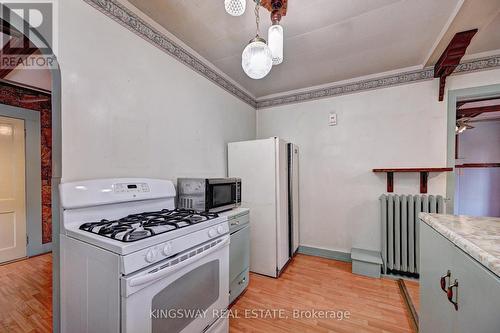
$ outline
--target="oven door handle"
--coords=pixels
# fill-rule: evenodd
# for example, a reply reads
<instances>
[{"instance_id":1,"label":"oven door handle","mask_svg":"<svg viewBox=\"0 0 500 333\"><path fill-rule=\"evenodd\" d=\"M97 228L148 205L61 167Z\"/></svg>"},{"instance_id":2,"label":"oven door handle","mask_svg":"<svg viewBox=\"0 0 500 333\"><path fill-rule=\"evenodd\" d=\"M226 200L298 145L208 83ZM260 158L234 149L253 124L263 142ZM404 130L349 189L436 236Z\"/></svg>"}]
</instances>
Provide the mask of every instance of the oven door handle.
<instances>
[{"instance_id":1,"label":"oven door handle","mask_svg":"<svg viewBox=\"0 0 500 333\"><path fill-rule=\"evenodd\" d=\"M229 236L225 236L225 239L218 244L213 247L183 261L173 266L166 267L156 272L133 278L128 281L128 285L131 287L135 287L150 283L157 280L169 275L174 272L218 250L223 247L227 246L230 240Z\"/></svg>"}]
</instances>

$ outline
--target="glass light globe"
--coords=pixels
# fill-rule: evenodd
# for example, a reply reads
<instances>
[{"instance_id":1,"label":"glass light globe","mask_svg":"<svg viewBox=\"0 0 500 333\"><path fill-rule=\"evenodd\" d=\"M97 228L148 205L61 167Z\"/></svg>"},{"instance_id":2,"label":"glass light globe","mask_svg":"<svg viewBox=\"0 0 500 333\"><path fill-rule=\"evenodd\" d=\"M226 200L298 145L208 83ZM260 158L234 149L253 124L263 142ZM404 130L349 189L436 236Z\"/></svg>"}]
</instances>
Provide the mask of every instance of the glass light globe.
<instances>
[{"instance_id":1,"label":"glass light globe","mask_svg":"<svg viewBox=\"0 0 500 333\"><path fill-rule=\"evenodd\" d=\"M269 47L271 51L272 55L272 59L273 65L277 65L283 62L283 29L281 25L277 24L274 24L269 27L268 34Z\"/></svg>"},{"instance_id":2,"label":"glass light globe","mask_svg":"<svg viewBox=\"0 0 500 333\"><path fill-rule=\"evenodd\" d=\"M266 76L270 71L272 67L272 56L271 51L263 38L256 37L246 46L242 54L242 67L244 71L250 78L255 79L260 79Z\"/></svg>"},{"instance_id":3,"label":"glass light globe","mask_svg":"<svg viewBox=\"0 0 500 333\"><path fill-rule=\"evenodd\" d=\"M240 16L245 12L246 4L246 0L226 0L224 1L225 7L225 9L227 13L233 16Z\"/></svg>"}]
</instances>

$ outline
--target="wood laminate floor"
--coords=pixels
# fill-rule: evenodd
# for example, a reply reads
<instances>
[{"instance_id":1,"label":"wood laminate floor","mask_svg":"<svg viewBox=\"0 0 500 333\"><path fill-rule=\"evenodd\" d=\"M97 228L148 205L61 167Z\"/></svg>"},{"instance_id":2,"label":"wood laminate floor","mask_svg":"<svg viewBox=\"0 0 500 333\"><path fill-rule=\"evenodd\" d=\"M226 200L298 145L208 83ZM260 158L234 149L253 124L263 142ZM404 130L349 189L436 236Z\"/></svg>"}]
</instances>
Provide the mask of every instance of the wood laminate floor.
<instances>
[{"instance_id":1,"label":"wood laminate floor","mask_svg":"<svg viewBox=\"0 0 500 333\"><path fill-rule=\"evenodd\" d=\"M303 255L297 255L279 279L275 279L251 273L249 288L231 308L230 317L230 333L253 332L259 333L280 332L302 333L326 332L412 332L409 314L406 309L396 281L391 279L377 279L354 275L351 271L351 264L338 261ZM314 310L348 311L350 316L341 320L330 318L306 318ZM406 284L411 295L418 295L418 283L413 282ZM294 316L294 310L306 310L299 316ZM281 313L272 312L273 309L281 310ZM331 317L333 312L323 312Z\"/></svg>"},{"instance_id":2,"label":"wood laminate floor","mask_svg":"<svg viewBox=\"0 0 500 333\"><path fill-rule=\"evenodd\" d=\"M353 275L349 263L302 255L297 255L281 277L277 279L252 274L248 291L231 307L231 315L240 317L230 319L230 333L251 332L261 333L282 332L295 333L334 332L411 332L409 317L395 280L387 279L375 279ZM47 254L0 267L0 332L52 332L52 289L51 284L52 264L51 255ZM408 282L407 287L418 310L418 282ZM341 320L333 318L307 318L312 315L318 316L322 313L327 316L346 315L346 310L350 316Z\"/></svg>"},{"instance_id":3,"label":"wood laminate floor","mask_svg":"<svg viewBox=\"0 0 500 333\"><path fill-rule=\"evenodd\" d=\"M52 332L52 259L51 254L47 254L0 266L0 332Z\"/></svg>"}]
</instances>

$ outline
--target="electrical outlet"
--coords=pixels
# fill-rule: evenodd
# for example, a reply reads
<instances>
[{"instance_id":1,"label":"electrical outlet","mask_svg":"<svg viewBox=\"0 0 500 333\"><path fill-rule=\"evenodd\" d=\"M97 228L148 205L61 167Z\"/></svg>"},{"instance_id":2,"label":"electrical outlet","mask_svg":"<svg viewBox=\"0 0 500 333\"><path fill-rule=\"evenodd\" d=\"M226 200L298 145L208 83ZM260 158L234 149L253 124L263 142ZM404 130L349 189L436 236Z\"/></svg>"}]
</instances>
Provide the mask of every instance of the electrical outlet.
<instances>
[{"instance_id":1,"label":"electrical outlet","mask_svg":"<svg viewBox=\"0 0 500 333\"><path fill-rule=\"evenodd\" d=\"M329 116L329 126L333 126L337 125L337 114L335 113L330 113Z\"/></svg>"}]
</instances>

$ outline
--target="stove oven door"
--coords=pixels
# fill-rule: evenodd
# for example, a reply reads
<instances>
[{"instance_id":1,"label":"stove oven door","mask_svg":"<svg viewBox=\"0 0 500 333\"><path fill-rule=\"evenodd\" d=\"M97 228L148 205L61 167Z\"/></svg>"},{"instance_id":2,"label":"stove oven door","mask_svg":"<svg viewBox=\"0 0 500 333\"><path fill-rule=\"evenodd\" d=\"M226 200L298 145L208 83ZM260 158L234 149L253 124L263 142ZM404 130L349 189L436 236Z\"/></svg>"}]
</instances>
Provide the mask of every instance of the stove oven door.
<instances>
[{"instance_id":1,"label":"stove oven door","mask_svg":"<svg viewBox=\"0 0 500 333\"><path fill-rule=\"evenodd\" d=\"M206 330L210 331L222 321L217 318L222 317L228 305L229 297L229 236L227 235L179 254L152 267L122 278L121 285L121 301L122 333L175 333L179 332L188 333L200 333Z\"/></svg>"}]
</instances>

